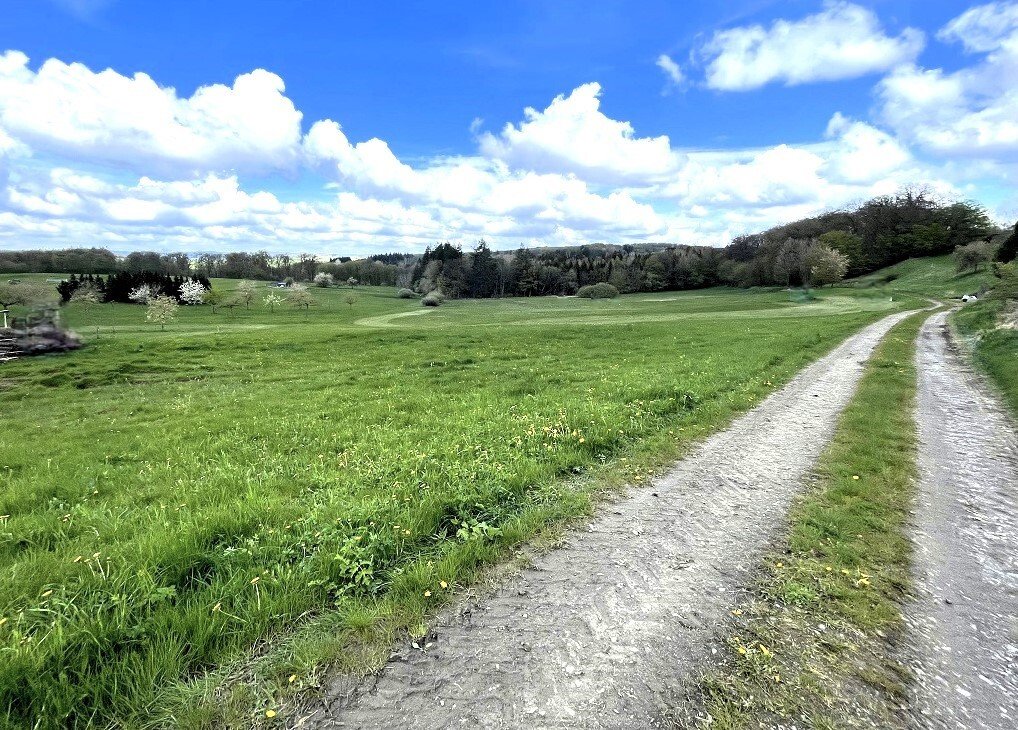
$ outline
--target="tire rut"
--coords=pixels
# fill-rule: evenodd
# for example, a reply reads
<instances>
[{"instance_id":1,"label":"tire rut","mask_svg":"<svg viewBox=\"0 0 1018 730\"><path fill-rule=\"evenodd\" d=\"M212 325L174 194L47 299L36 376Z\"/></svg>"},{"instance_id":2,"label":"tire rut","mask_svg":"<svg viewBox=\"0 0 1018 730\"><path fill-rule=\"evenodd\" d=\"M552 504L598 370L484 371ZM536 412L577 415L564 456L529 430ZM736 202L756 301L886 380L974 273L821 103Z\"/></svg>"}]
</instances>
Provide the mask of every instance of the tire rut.
<instances>
[{"instance_id":1,"label":"tire rut","mask_svg":"<svg viewBox=\"0 0 1018 730\"><path fill-rule=\"evenodd\" d=\"M887 331L909 313L890 315L854 335L725 430L705 440L668 473L600 511L585 528L568 534L562 546L536 558L535 563L485 598L453 606L438 616L422 650L401 646L379 673L363 678L339 677L327 688L325 703L297 725L318 728L624 728L664 726L669 696L695 666L717 622L736 601L762 552L781 524L790 502L833 433L838 415L851 398L869 354Z\"/></svg>"},{"instance_id":2,"label":"tire rut","mask_svg":"<svg viewBox=\"0 0 1018 730\"><path fill-rule=\"evenodd\" d=\"M917 679L913 700L917 726L933 728L1018 728L1018 445L1013 422L995 397L967 364L951 340L944 312L933 315L921 329L916 358L920 375L917 406L919 434L919 495L916 507L916 565L918 597L905 611L916 656L911 663Z\"/></svg>"}]
</instances>

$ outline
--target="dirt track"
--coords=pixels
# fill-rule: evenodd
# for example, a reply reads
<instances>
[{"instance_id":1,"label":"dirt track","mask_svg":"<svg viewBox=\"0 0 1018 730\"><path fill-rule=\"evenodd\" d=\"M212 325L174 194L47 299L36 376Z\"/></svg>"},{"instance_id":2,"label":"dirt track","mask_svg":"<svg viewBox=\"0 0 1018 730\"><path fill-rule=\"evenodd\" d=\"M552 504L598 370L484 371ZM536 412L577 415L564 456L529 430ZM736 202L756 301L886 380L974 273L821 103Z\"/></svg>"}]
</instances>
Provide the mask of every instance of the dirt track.
<instances>
[{"instance_id":1,"label":"dirt track","mask_svg":"<svg viewBox=\"0 0 1018 730\"><path fill-rule=\"evenodd\" d=\"M402 646L381 673L360 681L338 680L328 690L326 704L302 725L320 728L418 728L653 727L662 723L663 700L694 665L715 621L733 604L759 554L773 534L804 477L831 436L840 410L848 403L869 353L890 327L906 315L896 313L858 333L727 429L704 442L667 474L619 502L605 507L586 529L570 534L564 545L540 557L535 564L481 602L457 606L438 617L424 651Z\"/></svg>"},{"instance_id":2,"label":"dirt track","mask_svg":"<svg viewBox=\"0 0 1018 730\"><path fill-rule=\"evenodd\" d=\"M919 599L906 611L921 658L913 662L918 680L914 700L918 726L941 728L1018 728L1018 443L1012 423L995 398L959 355L945 327L946 313L937 313L924 324L917 347L920 490L916 513Z\"/></svg>"}]
</instances>

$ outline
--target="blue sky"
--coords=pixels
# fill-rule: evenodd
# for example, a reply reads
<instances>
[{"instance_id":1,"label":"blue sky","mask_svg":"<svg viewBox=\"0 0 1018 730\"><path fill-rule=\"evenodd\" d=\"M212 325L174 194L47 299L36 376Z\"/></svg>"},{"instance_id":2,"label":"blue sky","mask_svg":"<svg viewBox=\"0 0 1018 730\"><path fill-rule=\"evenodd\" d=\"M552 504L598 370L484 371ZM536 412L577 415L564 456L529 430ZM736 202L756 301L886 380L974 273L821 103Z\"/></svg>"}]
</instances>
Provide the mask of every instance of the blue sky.
<instances>
[{"instance_id":1,"label":"blue sky","mask_svg":"<svg viewBox=\"0 0 1018 730\"><path fill-rule=\"evenodd\" d=\"M361 254L384 250L419 250L438 239L469 243L482 236L498 245L654 240L721 245L735 235L921 182L942 195L977 199L1003 222L1018 215L1014 192L1018 107L1009 79L1018 68L1018 6L1012 3L910 2L515 2L499 3L176 2L170 5L122 0L7 0L0 28L0 248L84 245L188 251L246 249Z\"/></svg>"}]
</instances>

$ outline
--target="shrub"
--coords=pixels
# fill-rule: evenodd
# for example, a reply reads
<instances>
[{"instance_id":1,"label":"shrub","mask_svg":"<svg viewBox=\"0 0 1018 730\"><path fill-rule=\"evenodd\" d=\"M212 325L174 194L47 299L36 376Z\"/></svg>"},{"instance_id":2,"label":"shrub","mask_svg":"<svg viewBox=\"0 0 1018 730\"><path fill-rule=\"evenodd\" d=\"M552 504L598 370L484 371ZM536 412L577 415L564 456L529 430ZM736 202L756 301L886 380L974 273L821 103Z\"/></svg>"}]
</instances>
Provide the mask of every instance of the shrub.
<instances>
[{"instance_id":1,"label":"shrub","mask_svg":"<svg viewBox=\"0 0 1018 730\"><path fill-rule=\"evenodd\" d=\"M611 299L618 296L619 290L613 285L606 283L596 283L598 284L587 285L580 288L577 292L577 297L592 299Z\"/></svg>"},{"instance_id":2,"label":"shrub","mask_svg":"<svg viewBox=\"0 0 1018 730\"><path fill-rule=\"evenodd\" d=\"M435 307L439 306L445 299L444 295L439 290L434 290L426 295L421 301L423 306Z\"/></svg>"},{"instance_id":3,"label":"shrub","mask_svg":"<svg viewBox=\"0 0 1018 730\"><path fill-rule=\"evenodd\" d=\"M404 299L414 299L418 297L417 293L410 289L406 288L400 288L396 294L397 298Z\"/></svg>"},{"instance_id":4,"label":"shrub","mask_svg":"<svg viewBox=\"0 0 1018 730\"><path fill-rule=\"evenodd\" d=\"M334 278L332 274L324 272L317 273L313 280L314 284L319 287L326 288L333 286L334 282Z\"/></svg>"}]
</instances>

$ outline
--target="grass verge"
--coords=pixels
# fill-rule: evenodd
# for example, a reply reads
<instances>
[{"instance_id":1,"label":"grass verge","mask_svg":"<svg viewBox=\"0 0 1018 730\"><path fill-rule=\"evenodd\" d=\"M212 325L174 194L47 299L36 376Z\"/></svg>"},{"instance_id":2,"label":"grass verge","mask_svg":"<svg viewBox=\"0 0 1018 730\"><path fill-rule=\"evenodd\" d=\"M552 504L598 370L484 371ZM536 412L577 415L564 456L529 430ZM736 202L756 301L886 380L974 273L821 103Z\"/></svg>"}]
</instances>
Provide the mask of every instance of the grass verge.
<instances>
[{"instance_id":1,"label":"grass verge","mask_svg":"<svg viewBox=\"0 0 1018 730\"><path fill-rule=\"evenodd\" d=\"M971 345L975 361L990 377L1000 390L1012 413L1018 416L1018 329L1014 326L1018 315L1015 299L992 298L964 308L953 314L953 321L958 330Z\"/></svg>"},{"instance_id":2,"label":"grass verge","mask_svg":"<svg viewBox=\"0 0 1018 730\"><path fill-rule=\"evenodd\" d=\"M792 509L785 543L766 558L751 599L732 611L714 658L675 713L677 725L718 728L793 727L827 728L903 726L898 710L909 675L894 659L894 643L901 627L900 605L910 589L909 569L911 549L904 527L914 490L916 436L913 415L916 381L913 355L917 333L928 313L919 313L896 325L873 354L856 394L842 415L832 443L818 464L814 484Z\"/></svg>"}]
</instances>

